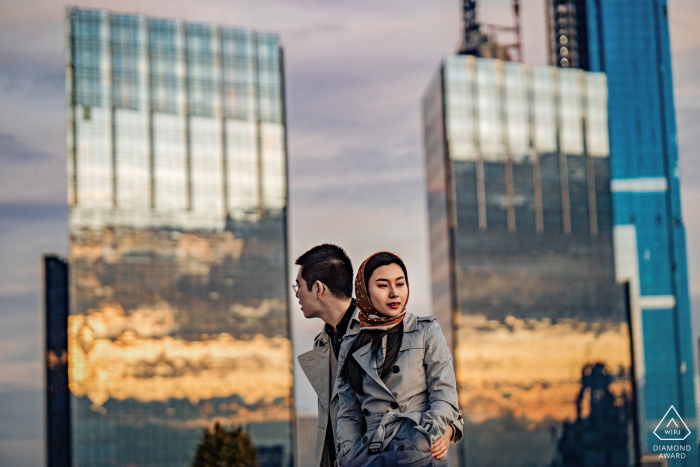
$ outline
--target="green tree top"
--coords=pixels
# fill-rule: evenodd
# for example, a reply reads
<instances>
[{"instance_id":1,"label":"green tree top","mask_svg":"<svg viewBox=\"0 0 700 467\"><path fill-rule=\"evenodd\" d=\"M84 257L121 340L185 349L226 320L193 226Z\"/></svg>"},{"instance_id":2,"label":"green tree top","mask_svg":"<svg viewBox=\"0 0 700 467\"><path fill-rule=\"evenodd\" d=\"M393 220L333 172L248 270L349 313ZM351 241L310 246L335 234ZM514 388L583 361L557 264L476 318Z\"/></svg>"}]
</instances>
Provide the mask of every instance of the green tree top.
<instances>
[{"instance_id":1,"label":"green tree top","mask_svg":"<svg viewBox=\"0 0 700 467\"><path fill-rule=\"evenodd\" d=\"M249 434L243 431L241 427L227 429L222 427L217 421L212 429L205 429L202 440L198 446L191 467L259 467L256 449L252 442Z\"/></svg>"}]
</instances>

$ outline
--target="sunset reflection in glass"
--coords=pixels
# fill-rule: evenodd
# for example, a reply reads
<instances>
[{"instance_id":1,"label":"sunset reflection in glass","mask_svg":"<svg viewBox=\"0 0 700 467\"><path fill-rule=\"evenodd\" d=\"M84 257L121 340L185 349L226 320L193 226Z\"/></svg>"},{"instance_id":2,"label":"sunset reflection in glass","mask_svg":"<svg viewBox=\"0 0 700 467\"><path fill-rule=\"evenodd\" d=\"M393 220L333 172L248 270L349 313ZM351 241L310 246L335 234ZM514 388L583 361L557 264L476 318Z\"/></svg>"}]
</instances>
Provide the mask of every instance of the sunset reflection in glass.
<instances>
[{"instance_id":1,"label":"sunset reflection in glass","mask_svg":"<svg viewBox=\"0 0 700 467\"><path fill-rule=\"evenodd\" d=\"M607 87L605 74L459 55L445 57L424 98L424 113L433 308L453 349L460 403L465 419L465 439L453 449L461 465L490 467L584 465L628 466L634 451L631 324L626 305L626 287L616 271L613 243L607 115Z\"/></svg>"},{"instance_id":2,"label":"sunset reflection in glass","mask_svg":"<svg viewBox=\"0 0 700 467\"><path fill-rule=\"evenodd\" d=\"M286 163L282 53L277 34L71 7L67 8L69 113L68 148L71 303L68 332L74 463L81 466L115 465L188 466L203 429L218 421L225 425L243 425L251 434L261 465L289 466L292 456L292 351L287 300Z\"/></svg>"}]
</instances>

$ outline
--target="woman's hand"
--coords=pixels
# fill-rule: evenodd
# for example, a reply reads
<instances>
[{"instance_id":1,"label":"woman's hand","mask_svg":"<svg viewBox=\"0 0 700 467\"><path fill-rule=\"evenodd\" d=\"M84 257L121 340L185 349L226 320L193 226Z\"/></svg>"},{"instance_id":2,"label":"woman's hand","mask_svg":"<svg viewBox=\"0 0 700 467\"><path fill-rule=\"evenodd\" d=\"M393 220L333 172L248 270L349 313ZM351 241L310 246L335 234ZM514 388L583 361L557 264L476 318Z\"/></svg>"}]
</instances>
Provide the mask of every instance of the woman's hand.
<instances>
[{"instance_id":1,"label":"woman's hand","mask_svg":"<svg viewBox=\"0 0 700 467\"><path fill-rule=\"evenodd\" d=\"M448 451L449 444L453 434L453 428L451 424L450 424L444 435L433 444L431 448L431 454L435 459L439 460L443 458L447 455Z\"/></svg>"}]
</instances>

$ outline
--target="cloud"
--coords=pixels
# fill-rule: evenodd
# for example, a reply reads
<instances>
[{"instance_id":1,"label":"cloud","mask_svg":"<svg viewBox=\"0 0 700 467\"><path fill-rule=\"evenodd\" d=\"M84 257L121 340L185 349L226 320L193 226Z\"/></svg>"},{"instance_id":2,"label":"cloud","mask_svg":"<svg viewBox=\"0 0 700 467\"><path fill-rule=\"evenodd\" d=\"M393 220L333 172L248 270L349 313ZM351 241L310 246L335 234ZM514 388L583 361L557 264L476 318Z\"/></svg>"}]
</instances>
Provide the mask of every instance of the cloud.
<instances>
[{"instance_id":1,"label":"cloud","mask_svg":"<svg viewBox=\"0 0 700 467\"><path fill-rule=\"evenodd\" d=\"M680 161L682 186L686 185L700 189L697 182L700 178L700 159L698 149L700 146L700 106L694 107L688 107L679 105L676 111L678 132L678 142L680 154Z\"/></svg>"},{"instance_id":2,"label":"cloud","mask_svg":"<svg viewBox=\"0 0 700 467\"><path fill-rule=\"evenodd\" d=\"M694 49L700 44L700 35L697 34L697 19L700 15L700 4L695 0L675 0L668 8L671 38L674 55Z\"/></svg>"},{"instance_id":3,"label":"cloud","mask_svg":"<svg viewBox=\"0 0 700 467\"><path fill-rule=\"evenodd\" d=\"M33 324L26 324L34 321L27 316L36 314L41 305L40 295L40 291L32 291L23 293L0 295L0 313L3 317L3 323L6 324L12 321L12 327L16 331L24 332L29 331L34 331ZM0 329L0 339L12 336L15 332L8 326L2 326Z\"/></svg>"},{"instance_id":4,"label":"cloud","mask_svg":"<svg viewBox=\"0 0 700 467\"><path fill-rule=\"evenodd\" d=\"M1 393L0 394L0 438L11 439L21 439L32 438L41 439L42 418L39 412L28 414L25 409L26 407L43 404L43 392L40 387L33 388Z\"/></svg>"},{"instance_id":5,"label":"cloud","mask_svg":"<svg viewBox=\"0 0 700 467\"><path fill-rule=\"evenodd\" d=\"M35 149L24 143L18 141L14 135L7 133L0 133L0 162L30 162L46 160L50 159L50 156L46 153L40 150Z\"/></svg>"},{"instance_id":6,"label":"cloud","mask_svg":"<svg viewBox=\"0 0 700 467\"><path fill-rule=\"evenodd\" d=\"M45 464L43 431L44 425L43 415L44 395L42 388L38 387L15 389L0 392L0 465L19 467L33 467ZM34 407L39 410L27 410Z\"/></svg>"},{"instance_id":7,"label":"cloud","mask_svg":"<svg viewBox=\"0 0 700 467\"><path fill-rule=\"evenodd\" d=\"M36 291L13 294L0 294L0 315L3 325L0 331L0 393L21 388L39 388L42 384L41 378L42 362L42 320L40 291Z\"/></svg>"},{"instance_id":8,"label":"cloud","mask_svg":"<svg viewBox=\"0 0 700 467\"><path fill-rule=\"evenodd\" d=\"M425 205L423 193L425 184L422 179L416 176L408 179L396 180L381 180L381 177L370 177L368 182L361 182L340 184L331 180L325 180L315 186L297 190L291 190L290 197L290 208L293 212L297 212L295 208L304 206L303 210L308 210L308 206L312 206L316 209L323 207L334 207L341 212L349 208L360 208L372 212L372 206L382 208L392 207L397 215L410 213L421 212Z\"/></svg>"},{"instance_id":9,"label":"cloud","mask_svg":"<svg viewBox=\"0 0 700 467\"><path fill-rule=\"evenodd\" d=\"M33 222L58 221L67 222L67 203L64 201L61 202L47 203L27 201L8 201L6 202L0 202L0 222L4 220L26 221ZM2 229L0 224L0 231Z\"/></svg>"},{"instance_id":10,"label":"cloud","mask_svg":"<svg viewBox=\"0 0 700 467\"><path fill-rule=\"evenodd\" d=\"M0 297L22 294L34 294L38 297L42 290L42 254L49 252L64 254L68 251L68 231L66 214L58 215L61 206L42 205L36 206L29 203L2 203L0 208L5 214L0 217ZM22 338L29 341L38 340L40 335L38 328L34 333L21 334ZM0 302L3 311L16 309L12 303ZM36 314L40 308L38 305L35 309L23 308ZM2 324L11 330L12 326L3 319ZM36 303L41 303L38 298Z\"/></svg>"},{"instance_id":11,"label":"cloud","mask_svg":"<svg viewBox=\"0 0 700 467\"><path fill-rule=\"evenodd\" d=\"M335 34L341 32L346 26L341 22L326 22L317 24L287 28L284 32L285 37L289 37L295 40L308 40L313 39L330 34Z\"/></svg>"},{"instance_id":12,"label":"cloud","mask_svg":"<svg viewBox=\"0 0 700 467\"><path fill-rule=\"evenodd\" d=\"M24 87L28 80L34 89L44 92L60 92L64 90L65 86L65 75L63 63L54 57L48 60L36 60L36 57L27 58L14 53L0 53L0 84L5 92Z\"/></svg>"},{"instance_id":13,"label":"cloud","mask_svg":"<svg viewBox=\"0 0 700 467\"><path fill-rule=\"evenodd\" d=\"M674 90L676 105L677 109L688 108L700 108L700 82L696 79L700 72L700 61L697 60L700 55L700 43L692 49L681 52L673 56L674 86Z\"/></svg>"},{"instance_id":14,"label":"cloud","mask_svg":"<svg viewBox=\"0 0 700 467\"><path fill-rule=\"evenodd\" d=\"M44 450L44 440L39 436L28 439L0 439L0 465L19 467L36 467L45 463ZM40 406L40 402L38 405L30 405L22 404L25 408L29 406ZM29 423L24 420L20 420L21 423ZM41 431L37 431L40 436Z\"/></svg>"}]
</instances>

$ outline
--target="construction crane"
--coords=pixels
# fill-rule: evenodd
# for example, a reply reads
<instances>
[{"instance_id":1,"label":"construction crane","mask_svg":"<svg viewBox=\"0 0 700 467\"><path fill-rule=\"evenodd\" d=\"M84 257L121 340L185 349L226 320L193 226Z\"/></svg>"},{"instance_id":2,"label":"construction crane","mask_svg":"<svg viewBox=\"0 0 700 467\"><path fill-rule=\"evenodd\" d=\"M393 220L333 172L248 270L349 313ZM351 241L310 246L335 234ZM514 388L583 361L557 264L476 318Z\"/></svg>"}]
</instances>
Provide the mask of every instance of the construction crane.
<instances>
[{"instance_id":1,"label":"construction crane","mask_svg":"<svg viewBox=\"0 0 700 467\"><path fill-rule=\"evenodd\" d=\"M462 5L463 31L463 38L459 54L494 57L498 55L502 58L511 59L510 49L514 51L518 61L523 61L522 50L520 13L520 0L512 0L512 9L515 21L513 26L484 23L479 23L476 16L477 0L463 0ZM515 42L507 44L497 43L497 32L510 32L515 34ZM497 53L500 49L503 53Z\"/></svg>"},{"instance_id":2,"label":"construction crane","mask_svg":"<svg viewBox=\"0 0 700 467\"><path fill-rule=\"evenodd\" d=\"M460 52L462 54L476 55L479 56L480 47L485 40L484 36L480 31L480 26L476 19L476 0L463 0L462 10L463 26L463 40Z\"/></svg>"}]
</instances>

